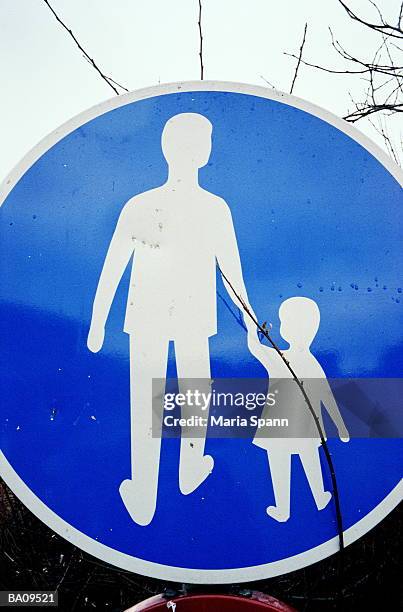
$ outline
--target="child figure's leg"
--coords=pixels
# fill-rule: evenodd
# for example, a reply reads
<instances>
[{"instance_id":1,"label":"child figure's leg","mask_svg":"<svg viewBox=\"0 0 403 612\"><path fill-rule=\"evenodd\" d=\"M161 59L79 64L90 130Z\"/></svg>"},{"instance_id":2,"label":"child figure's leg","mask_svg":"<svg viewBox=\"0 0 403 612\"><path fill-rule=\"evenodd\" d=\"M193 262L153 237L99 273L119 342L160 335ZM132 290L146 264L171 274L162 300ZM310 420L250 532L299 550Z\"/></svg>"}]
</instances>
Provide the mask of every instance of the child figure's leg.
<instances>
[{"instance_id":1,"label":"child figure's leg","mask_svg":"<svg viewBox=\"0 0 403 612\"><path fill-rule=\"evenodd\" d=\"M319 447L313 444L311 446L308 439L307 441L306 448L300 450L301 461L318 510L321 510L325 508L331 499L331 493L324 490L322 471L319 454Z\"/></svg>"},{"instance_id":2,"label":"child figure's leg","mask_svg":"<svg viewBox=\"0 0 403 612\"><path fill-rule=\"evenodd\" d=\"M291 454L287 449L283 449L280 445L278 447L273 445L274 447L267 451L275 500L276 505L267 507L267 514L272 518L280 522L284 522L288 520L290 515L290 495L291 473Z\"/></svg>"}]
</instances>

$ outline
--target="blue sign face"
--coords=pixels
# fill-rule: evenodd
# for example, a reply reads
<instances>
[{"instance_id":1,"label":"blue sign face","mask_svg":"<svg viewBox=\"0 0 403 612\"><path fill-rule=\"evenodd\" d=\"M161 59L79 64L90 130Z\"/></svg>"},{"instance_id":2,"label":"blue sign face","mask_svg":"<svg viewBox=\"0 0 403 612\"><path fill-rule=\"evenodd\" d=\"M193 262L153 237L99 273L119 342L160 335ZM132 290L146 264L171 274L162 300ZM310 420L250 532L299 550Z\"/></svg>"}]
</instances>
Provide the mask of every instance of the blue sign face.
<instances>
[{"instance_id":1,"label":"blue sign face","mask_svg":"<svg viewBox=\"0 0 403 612\"><path fill-rule=\"evenodd\" d=\"M377 421L364 414L378 405L359 382L386 379L388 402L378 398L391 424L397 404L389 384L402 374L402 199L398 170L380 150L351 126L322 110L294 98L252 86L199 82L157 87L106 102L68 123L33 150L3 187L6 194L1 211L0 275L1 355L0 474L23 502L56 532L102 560L139 573L180 582L239 582L282 574L317 561L337 551L338 539L333 489L319 433L297 387L286 393L288 407L298 408L288 424L276 397L275 379L293 381L290 366L300 380L315 381L308 389L335 466L346 544L352 542L378 523L401 499L403 445L399 434L370 435ZM238 411L235 429L248 414L252 435L215 435L229 414L213 406L214 385L222 379L259 379L264 399ZM331 379L355 381L355 392L342 402ZM255 320L264 323L283 357L256 330ZM202 417L193 430L191 398L199 397ZM180 434L162 436L173 424ZM278 428L290 426L293 432L285 436ZM354 411L354 402L360 403L361 415Z\"/></svg>"}]
</instances>

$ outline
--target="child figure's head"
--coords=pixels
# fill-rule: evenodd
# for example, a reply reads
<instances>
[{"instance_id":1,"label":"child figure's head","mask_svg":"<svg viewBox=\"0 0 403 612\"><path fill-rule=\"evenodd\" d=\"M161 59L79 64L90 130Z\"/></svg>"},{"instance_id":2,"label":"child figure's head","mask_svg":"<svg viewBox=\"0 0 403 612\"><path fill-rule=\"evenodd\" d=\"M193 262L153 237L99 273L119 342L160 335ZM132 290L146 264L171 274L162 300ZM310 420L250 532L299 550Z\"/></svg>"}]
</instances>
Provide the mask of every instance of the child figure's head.
<instances>
[{"instance_id":1,"label":"child figure's head","mask_svg":"<svg viewBox=\"0 0 403 612\"><path fill-rule=\"evenodd\" d=\"M294 297L286 300L281 304L279 311L279 315L281 323L280 330L281 336L292 346L298 346L304 348L309 348L318 330L320 321L320 312L318 306L314 300L303 297Z\"/></svg>"}]
</instances>

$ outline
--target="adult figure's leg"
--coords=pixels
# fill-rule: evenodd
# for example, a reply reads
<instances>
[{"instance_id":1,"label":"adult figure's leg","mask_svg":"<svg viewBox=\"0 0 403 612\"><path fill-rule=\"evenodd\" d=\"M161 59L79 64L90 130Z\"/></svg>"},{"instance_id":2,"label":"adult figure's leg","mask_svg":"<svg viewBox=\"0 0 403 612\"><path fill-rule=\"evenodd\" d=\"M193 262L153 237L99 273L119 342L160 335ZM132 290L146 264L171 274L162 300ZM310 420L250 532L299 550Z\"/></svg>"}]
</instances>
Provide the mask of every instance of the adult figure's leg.
<instances>
[{"instance_id":1,"label":"adult figure's leg","mask_svg":"<svg viewBox=\"0 0 403 612\"><path fill-rule=\"evenodd\" d=\"M180 491L184 494L191 493L206 479L213 469L214 462L211 456L204 454L205 442L209 412L209 405L202 411L196 407L184 405L181 410L181 418L187 418L195 414L200 415L206 420L206 424L198 426L194 431L182 430L180 453L179 478ZM211 378L209 345L208 338L190 332L188 335L175 340L175 354L180 393L185 393L189 390L198 391L206 397L211 393Z\"/></svg>"},{"instance_id":2,"label":"adult figure's leg","mask_svg":"<svg viewBox=\"0 0 403 612\"><path fill-rule=\"evenodd\" d=\"M157 497L161 442L161 433L163 413L163 397L165 390L165 383L169 343L167 339L155 335L145 334L139 329L139 333L130 334L130 377L131 431L131 460L132 478L121 482L120 493L124 503L132 519L140 525L146 525L150 523L155 513Z\"/></svg>"}]
</instances>

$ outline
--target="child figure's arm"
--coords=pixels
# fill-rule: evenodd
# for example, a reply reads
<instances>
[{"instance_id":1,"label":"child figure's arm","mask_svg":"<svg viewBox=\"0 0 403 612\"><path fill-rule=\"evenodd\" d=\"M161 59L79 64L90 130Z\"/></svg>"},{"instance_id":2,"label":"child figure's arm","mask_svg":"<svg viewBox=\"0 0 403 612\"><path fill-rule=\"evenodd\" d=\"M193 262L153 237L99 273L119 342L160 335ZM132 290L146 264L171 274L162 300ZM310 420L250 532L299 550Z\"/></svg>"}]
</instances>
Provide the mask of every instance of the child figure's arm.
<instances>
[{"instance_id":1,"label":"child figure's arm","mask_svg":"<svg viewBox=\"0 0 403 612\"><path fill-rule=\"evenodd\" d=\"M349 442L349 433L342 417L338 406L335 399L332 391L328 382L325 377L322 381L321 390L321 401L336 426L341 441L345 442Z\"/></svg>"},{"instance_id":2,"label":"child figure's arm","mask_svg":"<svg viewBox=\"0 0 403 612\"><path fill-rule=\"evenodd\" d=\"M270 370L274 365L278 358L277 352L273 349L261 343L258 337L257 331L256 327L248 332L248 347L253 356L264 366L270 375Z\"/></svg>"}]
</instances>

